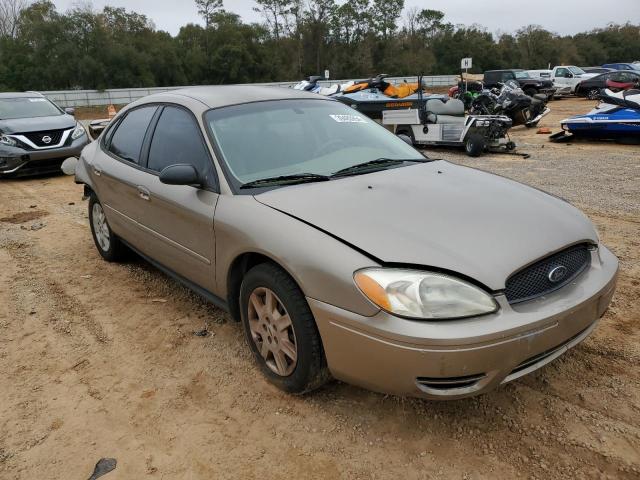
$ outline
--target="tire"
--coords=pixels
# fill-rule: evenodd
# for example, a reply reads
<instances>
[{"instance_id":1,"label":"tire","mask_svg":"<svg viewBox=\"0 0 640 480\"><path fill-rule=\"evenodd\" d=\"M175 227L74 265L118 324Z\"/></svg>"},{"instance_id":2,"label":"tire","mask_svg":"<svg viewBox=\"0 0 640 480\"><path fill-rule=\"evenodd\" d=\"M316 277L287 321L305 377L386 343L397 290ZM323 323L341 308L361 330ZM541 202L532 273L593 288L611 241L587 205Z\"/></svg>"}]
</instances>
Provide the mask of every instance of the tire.
<instances>
[{"instance_id":1,"label":"tire","mask_svg":"<svg viewBox=\"0 0 640 480\"><path fill-rule=\"evenodd\" d=\"M415 137L413 133L413 131L411 127L401 126L403 127L399 127L396 133L396 135L405 135L407 136L411 139L412 145L416 146L415 145Z\"/></svg>"},{"instance_id":2,"label":"tire","mask_svg":"<svg viewBox=\"0 0 640 480\"><path fill-rule=\"evenodd\" d=\"M588 90L587 95L586 95L589 100L598 100L600 97L600 90L596 88L593 88Z\"/></svg>"},{"instance_id":3,"label":"tire","mask_svg":"<svg viewBox=\"0 0 640 480\"><path fill-rule=\"evenodd\" d=\"M244 277L240 291L240 305L243 328L246 340L263 374L269 382L285 392L300 395L320 387L330 379L320 335L314 318L303 293L291 277L282 269L274 264L264 263L251 269ZM268 304L267 295L271 295L272 314L259 315L255 304L261 307L259 312L264 312ZM277 321L283 319L287 325L284 329ZM295 352L295 360L285 352Z\"/></svg>"},{"instance_id":4,"label":"tire","mask_svg":"<svg viewBox=\"0 0 640 480\"><path fill-rule=\"evenodd\" d=\"M481 135L477 133L470 133L467 138L465 142L465 150L468 156L473 157L478 157L482 154L484 150L486 145L485 138Z\"/></svg>"},{"instance_id":5,"label":"tire","mask_svg":"<svg viewBox=\"0 0 640 480\"><path fill-rule=\"evenodd\" d=\"M123 259L125 255L126 248L119 239L112 231L107 222L103 208L96 195L92 193L89 200L89 220L92 236L97 249L104 260L111 262L117 262Z\"/></svg>"}]
</instances>

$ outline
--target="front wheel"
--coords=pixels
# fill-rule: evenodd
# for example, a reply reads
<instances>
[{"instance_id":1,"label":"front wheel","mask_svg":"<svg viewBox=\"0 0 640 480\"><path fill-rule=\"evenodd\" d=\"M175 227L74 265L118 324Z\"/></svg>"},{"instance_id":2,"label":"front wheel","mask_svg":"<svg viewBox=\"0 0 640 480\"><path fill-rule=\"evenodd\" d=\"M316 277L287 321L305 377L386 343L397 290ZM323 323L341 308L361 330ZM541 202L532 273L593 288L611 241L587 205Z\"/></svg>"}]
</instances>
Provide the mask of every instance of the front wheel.
<instances>
[{"instance_id":1,"label":"front wheel","mask_svg":"<svg viewBox=\"0 0 640 480\"><path fill-rule=\"evenodd\" d=\"M89 221L94 242L101 256L106 260L110 262L115 262L120 260L124 257L125 248L117 236L111 230L108 224L102 205L95 194L91 194L89 202Z\"/></svg>"},{"instance_id":2,"label":"front wheel","mask_svg":"<svg viewBox=\"0 0 640 480\"><path fill-rule=\"evenodd\" d=\"M321 340L313 315L301 290L289 275L276 265L265 263L252 268L246 275L241 285L240 300L243 327L246 339L262 372L270 382L282 390L294 394L302 394L318 388L328 380L329 376Z\"/></svg>"},{"instance_id":3,"label":"front wheel","mask_svg":"<svg viewBox=\"0 0 640 480\"><path fill-rule=\"evenodd\" d=\"M465 144L465 150L468 156L473 157L479 157L483 152L485 148L486 144L485 138L481 134L475 133L470 133L467 138Z\"/></svg>"}]
</instances>

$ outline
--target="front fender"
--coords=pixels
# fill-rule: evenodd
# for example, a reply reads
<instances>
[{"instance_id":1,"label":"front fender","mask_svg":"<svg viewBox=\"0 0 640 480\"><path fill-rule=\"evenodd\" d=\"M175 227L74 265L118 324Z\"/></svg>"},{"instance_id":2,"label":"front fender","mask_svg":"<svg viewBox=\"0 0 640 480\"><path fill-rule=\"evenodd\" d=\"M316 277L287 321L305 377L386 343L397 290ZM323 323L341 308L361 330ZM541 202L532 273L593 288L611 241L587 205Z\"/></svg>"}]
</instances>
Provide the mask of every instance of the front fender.
<instances>
[{"instance_id":1,"label":"front fender","mask_svg":"<svg viewBox=\"0 0 640 480\"><path fill-rule=\"evenodd\" d=\"M288 272L307 297L313 298L365 316L373 316L380 310L366 299L357 288L353 280L354 271L367 267L380 266L377 262L330 235L302 221L259 202L251 195L221 195L216 208L214 226L216 245L216 296L227 298L229 288L227 284L228 272L236 259L245 253L257 253L270 258Z\"/></svg>"}]
</instances>

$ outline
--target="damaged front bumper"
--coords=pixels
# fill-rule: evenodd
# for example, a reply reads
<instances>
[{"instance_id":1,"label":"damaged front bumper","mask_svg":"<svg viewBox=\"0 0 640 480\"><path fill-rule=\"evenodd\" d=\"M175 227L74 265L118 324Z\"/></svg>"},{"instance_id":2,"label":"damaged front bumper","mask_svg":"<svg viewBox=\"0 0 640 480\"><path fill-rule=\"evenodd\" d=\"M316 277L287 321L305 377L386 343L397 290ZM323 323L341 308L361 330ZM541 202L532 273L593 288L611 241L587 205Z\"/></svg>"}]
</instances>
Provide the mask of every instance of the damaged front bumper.
<instances>
[{"instance_id":1,"label":"damaged front bumper","mask_svg":"<svg viewBox=\"0 0 640 480\"><path fill-rule=\"evenodd\" d=\"M313 299L308 299L322 338L329 369L335 378L379 392L432 399L456 399L484 393L542 367L585 339L594 329L611 301L616 285L618 262L615 256L601 245L599 250L593 252L592 266L575 280L558 291L521 304L510 305L504 295L495 295L501 309L495 314L470 319L434 322L405 320L381 311L372 317L365 317Z\"/></svg>"}]
</instances>

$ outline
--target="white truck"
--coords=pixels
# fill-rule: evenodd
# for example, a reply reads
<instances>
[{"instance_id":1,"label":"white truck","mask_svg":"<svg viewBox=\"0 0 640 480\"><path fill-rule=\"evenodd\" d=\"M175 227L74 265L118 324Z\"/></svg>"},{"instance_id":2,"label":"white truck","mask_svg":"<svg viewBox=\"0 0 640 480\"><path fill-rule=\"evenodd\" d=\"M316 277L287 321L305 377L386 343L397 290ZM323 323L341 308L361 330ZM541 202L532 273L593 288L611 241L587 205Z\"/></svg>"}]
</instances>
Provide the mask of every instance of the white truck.
<instances>
[{"instance_id":1,"label":"white truck","mask_svg":"<svg viewBox=\"0 0 640 480\"><path fill-rule=\"evenodd\" d=\"M553 81L556 88L555 96L558 97L574 94L577 85L584 80L595 76L598 74L590 74L576 66L557 66L550 70L529 70L528 72L530 76L545 79L549 79Z\"/></svg>"}]
</instances>

